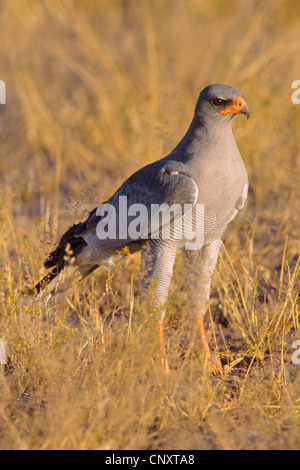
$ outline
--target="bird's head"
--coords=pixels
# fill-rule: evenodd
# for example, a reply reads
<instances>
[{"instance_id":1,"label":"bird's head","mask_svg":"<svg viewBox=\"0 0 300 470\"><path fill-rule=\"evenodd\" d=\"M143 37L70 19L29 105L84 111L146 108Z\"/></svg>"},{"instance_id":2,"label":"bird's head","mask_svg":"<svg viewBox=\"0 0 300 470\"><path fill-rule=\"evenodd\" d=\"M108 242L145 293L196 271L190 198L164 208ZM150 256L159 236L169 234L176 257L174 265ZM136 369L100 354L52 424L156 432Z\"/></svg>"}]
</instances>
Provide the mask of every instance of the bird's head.
<instances>
[{"instance_id":1,"label":"bird's head","mask_svg":"<svg viewBox=\"0 0 300 470\"><path fill-rule=\"evenodd\" d=\"M240 91L230 86L219 84L214 84L203 89L198 99L195 110L195 114L204 122L212 121L217 122L223 122L230 121L239 114L245 114L249 119L249 108L244 100Z\"/></svg>"}]
</instances>

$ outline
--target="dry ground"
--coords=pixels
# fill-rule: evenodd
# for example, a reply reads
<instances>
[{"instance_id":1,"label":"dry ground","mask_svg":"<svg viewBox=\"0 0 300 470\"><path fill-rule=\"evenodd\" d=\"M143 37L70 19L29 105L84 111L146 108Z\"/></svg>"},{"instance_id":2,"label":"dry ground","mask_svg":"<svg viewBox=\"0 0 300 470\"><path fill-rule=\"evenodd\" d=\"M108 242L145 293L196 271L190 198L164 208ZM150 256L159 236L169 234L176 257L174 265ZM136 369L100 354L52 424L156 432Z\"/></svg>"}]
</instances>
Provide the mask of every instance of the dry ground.
<instances>
[{"instance_id":1,"label":"dry ground","mask_svg":"<svg viewBox=\"0 0 300 470\"><path fill-rule=\"evenodd\" d=\"M7 86L7 104L0 106L1 155L0 160L0 337L6 344L8 361L0 380L0 449L300 449L300 365L292 364L292 342L299 337L299 214L300 156L299 135L300 105L291 104L292 82L300 77L300 3L295 1L114 0L83 1L67 0L18 0L0 3L1 75ZM241 117L234 122L234 132L248 170L251 187L247 206L227 230L213 283L210 313L207 318L210 344L223 366L223 375L209 376L200 358L198 342L191 344L192 330L188 289L178 256L165 326L171 373L167 379L162 372L157 347L155 322L137 302L138 256L128 259L124 270L120 268L114 277L101 269L79 285L57 306L47 304L21 308L21 292L44 275L42 261L62 232L108 196L132 171L170 151L182 136L190 121L199 91L209 83L229 83L242 90L252 112L249 122Z\"/></svg>"}]
</instances>

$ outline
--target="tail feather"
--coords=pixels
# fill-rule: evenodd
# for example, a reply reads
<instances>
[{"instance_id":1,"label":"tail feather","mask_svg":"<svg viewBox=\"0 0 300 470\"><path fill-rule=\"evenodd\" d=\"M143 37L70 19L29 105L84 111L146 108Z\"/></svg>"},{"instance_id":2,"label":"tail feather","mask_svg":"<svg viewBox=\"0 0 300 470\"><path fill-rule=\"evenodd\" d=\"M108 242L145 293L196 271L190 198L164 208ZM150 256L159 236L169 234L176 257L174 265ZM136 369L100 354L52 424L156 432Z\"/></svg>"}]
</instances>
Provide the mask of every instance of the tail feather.
<instances>
[{"instance_id":1,"label":"tail feather","mask_svg":"<svg viewBox=\"0 0 300 470\"><path fill-rule=\"evenodd\" d=\"M88 245L82 235L95 226L96 209L95 208L84 222L74 225L67 230L61 238L59 244L50 254L44 263L46 269L52 270L38 282L33 288L25 293L31 296L37 294L35 301L38 301L44 298L53 298L55 295L65 291L71 286L74 273L78 272L80 276L80 280L84 278L96 269L101 265L107 266L120 256L117 247L113 247L100 250L98 248L96 259L92 259L91 253L87 249L87 253L83 253ZM130 244L130 253L140 250L142 244L139 242ZM121 250L124 245L120 245Z\"/></svg>"},{"instance_id":2,"label":"tail feather","mask_svg":"<svg viewBox=\"0 0 300 470\"><path fill-rule=\"evenodd\" d=\"M41 279L33 288L28 291L28 294L32 295L36 293L38 294L45 288L56 278L59 273L58 269L56 268L54 268L54 269Z\"/></svg>"},{"instance_id":3,"label":"tail feather","mask_svg":"<svg viewBox=\"0 0 300 470\"><path fill-rule=\"evenodd\" d=\"M76 224L69 229L62 237L56 249L52 251L44 263L45 268L58 267L62 264L62 269L66 263L62 263L65 261L64 259L68 253L66 253L67 247L72 251L72 255L76 257L83 249L87 244L82 237L76 237L75 235L77 230L81 224Z\"/></svg>"},{"instance_id":4,"label":"tail feather","mask_svg":"<svg viewBox=\"0 0 300 470\"><path fill-rule=\"evenodd\" d=\"M90 219L93 218L98 208L95 208L89 215L85 221L75 224L66 231L61 238L59 243L56 249L52 251L44 263L45 268L48 269L52 267L58 268L57 275L66 265L65 261L66 251L69 244L69 250L73 251L72 252L72 256L76 258L82 251L87 245L84 239L80 236L80 232L82 232L86 229Z\"/></svg>"},{"instance_id":5,"label":"tail feather","mask_svg":"<svg viewBox=\"0 0 300 470\"><path fill-rule=\"evenodd\" d=\"M61 238L57 247L50 254L44 263L45 268L48 269L52 268L52 270L35 285L34 288L29 291L28 294L40 294L46 289L48 293L51 292L63 292L69 287L72 281L72 276L77 269L83 279L86 276L91 272L98 267L98 265L82 267L79 267L76 263L76 259L88 245L83 238L75 235L80 228L86 224L86 220L85 222L74 225L67 230Z\"/></svg>"},{"instance_id":6,"label":"tail feather","mask_svg":"<svg viewBox=\"0 0 300 470\"><path fill-rule=\"evenodd\" d=\"M49 256L43 265L48 269L52 267L53 269L34 286L33 291L35 293L39 293L43 290L48 286L48 291L50 288L53 284L53 280L57 278L57 276L63 272L67 271L67 268L73 268L70 270L72 273L78 269L78 265L76 265L76 258L82 251L87 245L83 239L75 239L71 239L63 244L61 242L59 245ZM61 291L66 289L59 288L60 292ZM61 286L63 286L63 282Z\"/></svg>"}]
</instances>

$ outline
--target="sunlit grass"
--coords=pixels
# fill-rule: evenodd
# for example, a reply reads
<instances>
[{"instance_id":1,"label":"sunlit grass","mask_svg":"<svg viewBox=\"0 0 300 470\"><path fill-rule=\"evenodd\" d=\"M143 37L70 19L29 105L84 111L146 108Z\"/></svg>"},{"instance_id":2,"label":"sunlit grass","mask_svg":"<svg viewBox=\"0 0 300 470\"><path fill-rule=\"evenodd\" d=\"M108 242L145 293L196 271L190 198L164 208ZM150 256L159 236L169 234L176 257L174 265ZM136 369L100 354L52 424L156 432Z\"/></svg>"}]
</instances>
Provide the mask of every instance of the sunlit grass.
<instances>
[{"instance_id":1,"label":"sunlit grass","mask_svg":"<svg viewBox=\"0 0 300 470\"><path fill-rule=\"evenodd\" d=\"M300 365L291 364L293 339L299 339L300 161L298 124L300 108L291 103L291 83L299 77L299 4L291 1L238 1L120 0L92 2L22 0L3 4L0 14L1 36L1 77L7 88L7 104L0 106L1 133L0 184L0 338L6 344L7 364L0 374L0 448L5 449L299 449ZM166 344L172 373L166 377L162 371L157 341L156 322L138 296L139 254L130 257L114 272L98 271L73 287L59 304L42 303L21 307L23 293L45 274L43 260L66 228L81 220L135 170L169 152L183 135L191 119L199 91L210 83L228 83L242 90L251 111L251 119L234 121L234 133L249 174L250 190L247 205L228 228L213 282L210 308L206 320L210 345L223 369L222 375L208 375L194 334L187 277L179 254L175 267L165 325Z\"/></svg>"}]
</instances>

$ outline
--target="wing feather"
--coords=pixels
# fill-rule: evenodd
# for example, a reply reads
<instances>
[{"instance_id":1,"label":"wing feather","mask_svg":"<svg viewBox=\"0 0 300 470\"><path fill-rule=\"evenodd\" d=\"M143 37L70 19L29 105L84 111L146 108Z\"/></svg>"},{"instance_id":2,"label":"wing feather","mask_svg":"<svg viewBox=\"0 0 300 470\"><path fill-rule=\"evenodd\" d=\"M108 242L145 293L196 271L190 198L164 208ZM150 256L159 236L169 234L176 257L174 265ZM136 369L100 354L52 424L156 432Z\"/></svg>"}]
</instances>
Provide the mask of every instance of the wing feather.
<instances>
[{"instance_id":1,"label":"wing feather","mask_svg":"<svg viewBox=\"0 0 300 470\"><path fill-rule=\"evenodd\" d=\"M120 197L126 197L127 209L137 204L141 204L146 208L148 218L146 224L146 232L150 234L151 216L151 211L154 205L158 206L164 204L170 207L176 204L182 208L188 204L192 207L195 205L198 195L198 188L196 183L191 176L184 171L184 165L179 162L173 161L158 161L144 167L127 179L106 203L111 205L115 209L116 223L116 239L112 239L100 240L96 233L97 229L97 225L101 220L103 216L99 216L99 211L94 210L86 221L80 225L75 233L75 237L81 237L90 245L100 245L104 248L117 246L129 243L133 240L127 230L127 237L120 240L119 234L120 230L119 221L124 219L124 214L120 214ZM128 228L135 216L127 214L126 223Z\"/></svg>"}]
</instances>

